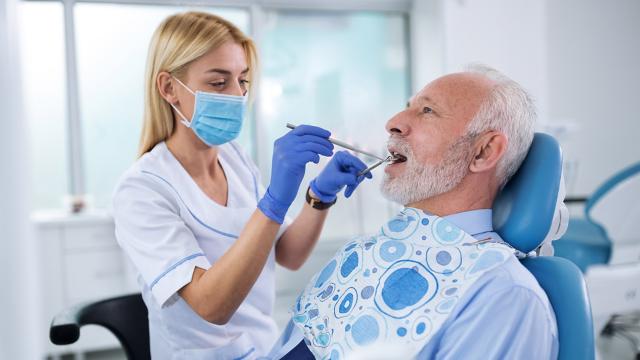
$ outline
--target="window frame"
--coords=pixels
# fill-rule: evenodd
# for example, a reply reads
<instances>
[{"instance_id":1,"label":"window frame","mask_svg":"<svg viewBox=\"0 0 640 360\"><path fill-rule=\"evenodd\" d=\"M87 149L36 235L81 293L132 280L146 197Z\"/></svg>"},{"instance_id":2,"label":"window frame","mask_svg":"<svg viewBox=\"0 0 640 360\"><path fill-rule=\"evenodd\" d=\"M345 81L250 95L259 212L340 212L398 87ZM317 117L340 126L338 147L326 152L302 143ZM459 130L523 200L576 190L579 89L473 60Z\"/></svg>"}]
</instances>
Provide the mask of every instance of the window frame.
<instances>
[{"instance_id":1,"label":"window frame","mask_svg":"<svg viewBox=\"0 0 640 360\"><path fill-rule=\"evenodd\" d=\"M74 8L76 4L83 3L112 4L123 5L176 6L200 7L204 8L219 7L241 9L247 11L249 18L249 34L257 45L261 44L261 37L264 27L264 15L267 11L288 10L327 12L347 12L366 11L401 14L405 19L407 38L405 42L409 61L407 74L409 90L413 89L412 80L412 50L411 31L413 0L308 0L304 1L296 0L210 0L206 2L199 0L182 0L178 2L174 0L20 0L26 2L60 2L63 7L66 83L67 95L66 112L68 175L68 194L72 200L70 210L75 213L87 210L86 198L87 194L84 161L84 151L80 105ZM255 124L252 141L255 145L253 156L259 169L268 164L261 164L256 152L268 145L263 137L257 135L264 132L266 125L261 117L260 112L256 110L253 114ZM260 93L260 78L254 80L255 93ZM260 97L254 99L254 110L260 108Z\"/></svg>"}]
</instances>

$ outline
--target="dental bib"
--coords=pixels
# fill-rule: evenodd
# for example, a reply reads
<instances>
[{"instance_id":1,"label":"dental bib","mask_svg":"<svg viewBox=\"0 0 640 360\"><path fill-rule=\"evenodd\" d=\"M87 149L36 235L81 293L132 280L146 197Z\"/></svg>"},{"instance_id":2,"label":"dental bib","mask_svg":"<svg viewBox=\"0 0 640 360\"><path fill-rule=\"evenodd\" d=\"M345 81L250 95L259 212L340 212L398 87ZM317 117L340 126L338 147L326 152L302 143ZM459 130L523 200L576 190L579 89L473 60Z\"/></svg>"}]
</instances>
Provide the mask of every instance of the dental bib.
<instances>
[{"instance_id":1,"label":"dental bib","mask_svg":"<svg viewBox=\"0 0 640 360\"><path fill-rule=\"evenodd\" d=\"M447 319L457 302L481 275L507 261L514 251L504 244L479 241L443 218L426 214L419 209L406 208L383 226L378 234L357 239L346 244L311 281L299 297L293 309L293 322L303 332L307 346L317 359L343 359L356 351L375 346L395 344L415 357Z\"/></svg>"}]
</instances>

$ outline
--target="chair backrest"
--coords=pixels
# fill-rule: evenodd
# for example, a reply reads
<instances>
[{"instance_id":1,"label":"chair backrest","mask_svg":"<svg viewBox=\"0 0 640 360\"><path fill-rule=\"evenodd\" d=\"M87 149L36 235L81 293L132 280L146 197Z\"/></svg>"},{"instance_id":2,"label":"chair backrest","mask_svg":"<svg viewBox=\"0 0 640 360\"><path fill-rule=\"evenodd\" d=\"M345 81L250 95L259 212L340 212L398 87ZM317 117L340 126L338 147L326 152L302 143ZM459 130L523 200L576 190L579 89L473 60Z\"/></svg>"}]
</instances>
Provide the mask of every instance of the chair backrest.
<instances>
[{"instance_id":1,"label":"chair backrest","mask_svg":"<svg viewBox=\"0 0 640 360\"><path fill-rule=\"evenodd\" d=\"M108 299L74 307L63 312L53 319L50 329L50 339L54 344L61 345L71 344L78 340L80 332L80 327L90 324L103 326L112 332L120 342L129 360L146 360L151 359L149 338L148 317L147 309L140 294L132 294Z\"/></svg>"},{"instance_id":2,"label":"chair backrest","mask_svg":"<svg viewBox=\"0 0 640 360\"><path fill-rule=\"evenodd\" d=\"M494 227L504 240L520 251L527 253L539 247L549 231L555 213L562 172L562 154L558 142L548 134L536 133L529 151L522 165L499 195L494 204ZM593 359L595 355L591 310L584 280L580 271L574 264L567 260L553 257L539 257L524 260L523 264L534 276L547 295L555 313L557 321L559 345L559 359Z\"/></svg>"},{"instance_id":3,"label":"chair backrest","mask_svg":"<svg viewBox=\"0 0 640 360\"><path fill-rule=\"evenodd\" d=\"M527 253L537 248L544 239L549 230L555 212L562 171L562 155L560 147L556 140L548 134L536 133L529 151L524 161L516 173L495 200L493 208L493 219L494 229L501 235L503 239L522 252Z\"/></svg>"},{"instance_id":4,"label":"chair backrest","mask_svg":"<svg viewBox=\"0 0 640 360\"><path fill-rule=\"evenodd\" d=\"M577 359L595 359L595 346L592 313L588 294L582 273L578 267L569 260L558 257L535 257L522 260L523 264L534 276L547 295L556 315L558 329L559 347L558 359L562 360Z\"/></svg>"}]
</instances>

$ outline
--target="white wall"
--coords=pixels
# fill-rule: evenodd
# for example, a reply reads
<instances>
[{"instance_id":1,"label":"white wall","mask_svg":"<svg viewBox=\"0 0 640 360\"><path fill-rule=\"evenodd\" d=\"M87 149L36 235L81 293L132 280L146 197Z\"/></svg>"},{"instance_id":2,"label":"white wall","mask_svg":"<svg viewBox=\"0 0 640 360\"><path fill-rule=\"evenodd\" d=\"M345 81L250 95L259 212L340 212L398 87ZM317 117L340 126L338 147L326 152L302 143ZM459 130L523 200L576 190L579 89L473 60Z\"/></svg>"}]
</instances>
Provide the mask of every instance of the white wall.
<instances>
[{"instance_id":1,"label":"white wall","mask_svg":"<svg viewBox=\"0 0 640 360\"><path fill-rule=\"evenodd\" d=\"M546 66L545 1L509 0L484 0L480 1L466 0L419 0L414 2L412 18L412 43L413 47L412 66L414 74L414 91L422 88L426 83L443 74L463 70L465 65L474 62L480 62L496 68L520 83L529 90L536 99L542 120L546 119L547 99Z\"/></svg>"},{"instance_id":2,"label":"white wall","mask_svg":"<svg viewBox=\"0 0 640 360\"><path fill-rule=\"evenodd\" d=\"M457 72L469 62L481 62L496 68L524 86L532 94L536 100L541 121L546 119L547 102L545 24L545 2L524 0L461 0L457 1L446 1L444 11L445 41L445 72Z\"/></svg>"},{"instance_id":3,"label":"white wall","mask_svg":"<svg viewBox=\"0 0 640 360\"><path fill-rule=\"evenodd\" d=\"M36 353L27 330L35 318L32 296L27 296L29 288L35 285L29 278L35 264L28 262L28 195L26 187L27 181L26 127L22 117L20 105L21 99L17 52L17 30L14 23L17 17L15 11L16 0L0 1L0 80L0 108L2 112L2 129L0 133L0 217L0 301L0 359L34 359Z\"/></svg>"},{"instance_id":4,"label":"white wall","mask_svg":"<svg viewBox=\"0 0 640 360\"><path fill-rule=\"evenodd\" d=\"M573 0L553 1L549 0L547 10L548 27L547 32L548 52L549 109L551 119L555 121L574 121L579 128L563 144L566 160L577 160L577 176L573 194L591 194L598 185L615 172L635 162L640 161L640 76L640 1L634 0L603 1L599 0Z\"/></svg>"}]
</instances>

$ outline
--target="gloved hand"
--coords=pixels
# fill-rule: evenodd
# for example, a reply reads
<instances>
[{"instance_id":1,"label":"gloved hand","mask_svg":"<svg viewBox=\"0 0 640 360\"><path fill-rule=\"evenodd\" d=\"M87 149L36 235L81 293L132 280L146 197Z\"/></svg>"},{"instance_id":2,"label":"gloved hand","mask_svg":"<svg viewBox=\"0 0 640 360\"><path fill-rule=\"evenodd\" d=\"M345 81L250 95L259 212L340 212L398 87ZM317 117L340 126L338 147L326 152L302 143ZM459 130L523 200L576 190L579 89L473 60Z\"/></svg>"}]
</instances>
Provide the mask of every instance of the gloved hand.
<instances>
[{"instance_id":1,"label":"gloved hand","mask_svg":"<svg viewBox=\"0 0 640 360\"><path fill-rule=\"evenodd\" d=\"M333 144L329 142L330 132L318 127L307 125L300 125L275 141L272 162L271 180L264 197L258 202L258 208L269 218L281 224L288 209L296 196L305 172L305 167L308 162L318 163L321 155L330 157L333 153Z\"/></svg>"},{"instance_id":2,"label":"gloved hand","mask_svg":"<svg viewBox=\"0 0 640 360\"><path fill-rule=\"evenodd\" d=\"M365 174L358 177L357 174L361 171L367 168L366 164L356 157L345 151L339 151L335 155L319 175L310 184L311 189L318 197L323 202L333 202L336 198L337 194L346 186L345 197L350 197L358 185L363 181L365 177L371 179L372 175L370 171Z\"/></svg>"}]
</instances>

